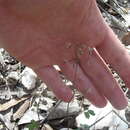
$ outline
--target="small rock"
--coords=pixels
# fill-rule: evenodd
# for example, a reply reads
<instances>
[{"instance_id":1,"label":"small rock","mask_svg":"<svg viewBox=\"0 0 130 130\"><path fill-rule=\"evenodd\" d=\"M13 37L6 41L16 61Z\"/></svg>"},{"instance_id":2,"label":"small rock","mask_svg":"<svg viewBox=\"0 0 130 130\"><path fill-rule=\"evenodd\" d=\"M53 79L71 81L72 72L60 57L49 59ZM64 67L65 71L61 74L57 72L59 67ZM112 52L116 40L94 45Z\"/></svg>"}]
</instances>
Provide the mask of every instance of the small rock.
<instances>
[{"instance_id":1,"label":"small rock","mask_svg":"<svg viewBox=\"0 0 130 130\"><path fill-rule=\"evenodd\" d=\"M21 119L19 120L18 125L30 123L32 120L37 121L43 120L44 118L40 115L37 113L37 109L35 107L31 107L31 109L30 107L28 111L27 109L27 111Z\"/></svg>"},{"instance_id":2,"label":"small rock","mask_svg":"<svg viewBox=\"0 0 130 130\"><path fill-rule=\"evenodd\" d=\"M36 87L36 82L37 76L35 72L31 69L27 67L23 70L23 71L21 75L21 82L27 90L30 90Z\"/></svg>"},{"instance_id":3,"label":"small rock","mask_svg":"<svg viewBox=\"0 0 130 130\"><path fill-rule=\"evenodd\" d=\"M32 104L36 106L38 103L38 109L42 110L47 111L52 107L53 107L53 103L56 102L51 99L46 97L38 97L37 99L36 97L34 104Z\"/></svg>"},{"instance_id":4,"label":"small rock","mask_svg":"<svg viewBox=\"0 0 130 130\"><path fill-rule=\"evenodd\" d=\"M3 123L4 121L4 123L8 129L9 130L13 130L15 126L15 123L13 122L11 122L11 117L13 113L13 109L12 108L9 112L3 115L4 114L0 114L0 118Z\"/></svg>"},{"instance_id":5,"label":"small rock","mask_svg":"<svg viewBox=\"0 0 130 130\"><path fill-rule=\"evenodd\" d=\"M48 119L53 119L66 117L67 112L67 108L68 110L68 116L73 116L78 115L81 109L81 108L78 103L77 100L73 100L75 101L69 103L69 107L68 107L68 103L62 102L55 108L54 113L51 114Z\"/></svg>"},{"instance_id":6,"label":"small rock","mask_svg":"<svg viewBox=\"0 0 130 130\"><path fill-rule=\"evenodd\" d=\"M9 73L6 79L7 79L7 84L10 86L15 86L17 83L19 79L20 78L18 73L15 71L13 71Z\"/></svg>"}]
</instances>

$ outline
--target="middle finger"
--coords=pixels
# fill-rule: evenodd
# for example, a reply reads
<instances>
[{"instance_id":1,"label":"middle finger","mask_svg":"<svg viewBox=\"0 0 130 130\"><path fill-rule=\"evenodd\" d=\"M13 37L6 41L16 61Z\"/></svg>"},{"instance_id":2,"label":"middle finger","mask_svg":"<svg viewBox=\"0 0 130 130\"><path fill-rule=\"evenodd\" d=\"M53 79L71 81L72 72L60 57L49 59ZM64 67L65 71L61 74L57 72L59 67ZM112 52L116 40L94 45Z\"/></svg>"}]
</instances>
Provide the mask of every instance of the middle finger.
<instances>
[{"instance_id":1,"label":"middle finger","mask_svg":"<svg viewBox=\"0 0 130 130\"><path fill-rule=\"evenodd\" d=\"M74 61L70 62L67 62L61 65L60 66L61 69L65 76L67 76L67 78L68 78L74 83L74 87L76 87L84 96L86 98L90 101L95 105L99 107L103 107L105 106L107 102L104 96L100 94L99 93L96 89L93 84L89 79L84 73L80 67L79 64Z\"/></svg>"}]
</instances>

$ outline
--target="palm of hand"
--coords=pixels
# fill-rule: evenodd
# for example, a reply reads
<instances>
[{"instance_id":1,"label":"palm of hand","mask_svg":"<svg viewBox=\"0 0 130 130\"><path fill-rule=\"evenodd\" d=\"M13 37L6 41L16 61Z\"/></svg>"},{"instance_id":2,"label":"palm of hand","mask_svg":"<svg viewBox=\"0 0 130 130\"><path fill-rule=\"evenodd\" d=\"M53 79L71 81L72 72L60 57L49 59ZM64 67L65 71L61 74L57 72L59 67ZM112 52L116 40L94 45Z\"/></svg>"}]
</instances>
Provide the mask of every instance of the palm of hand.
<instances>
[{"instance_id":1,"label":"palm of hand","mask_svg":"<svg viewBox=\"0 0 130 130\"><path fill-rule=\"evenodd\" d=\"M127 103L121 89L119 89L118 85L112 76L110 71L101 57L102 56L106 61L112 65L115 69L122 77L128 86L130 84L128 80L129 74L130 76L130 70L127 69L130 63L130 58L127 53L113 33L106 24L101 16L94 0L90 1L88 0L78 1L76 2L72 0L69 3L64 0L58 1L58 2L54 0L43 5L43 1L39 0L39 4L36 0L24 2L23 0L18 1L8 2L6 4L1 4L0 10L1 10L0 16L2 20L0 22L0 38L3 43L5 48L10 52L21 60L26 64L32 67L41 77L45 82L53 91L58 97L66 101L70 100L72 96L71 90L63 84L58 73L51 65L58 64L63 72L71 81L75 83L75 87L87 98L95 105L101 107L106 104L106 97L112 104L112 105L119 109L125 107ZM127 75L122 70L125 65L126 71L129 72ZM91 55L89 48L95 48ZM75 70L77 74L75 79ZM116 50L118 54L115 54L115 50ZM73 67L75 63L77 67ZM100 56L97 51L102 55ZM112 53L113 57L110 57ZM102 77L102 82L100 81ZM113 48L112 45L112 41L113 43Z\"/></svg>"}]
</instances>

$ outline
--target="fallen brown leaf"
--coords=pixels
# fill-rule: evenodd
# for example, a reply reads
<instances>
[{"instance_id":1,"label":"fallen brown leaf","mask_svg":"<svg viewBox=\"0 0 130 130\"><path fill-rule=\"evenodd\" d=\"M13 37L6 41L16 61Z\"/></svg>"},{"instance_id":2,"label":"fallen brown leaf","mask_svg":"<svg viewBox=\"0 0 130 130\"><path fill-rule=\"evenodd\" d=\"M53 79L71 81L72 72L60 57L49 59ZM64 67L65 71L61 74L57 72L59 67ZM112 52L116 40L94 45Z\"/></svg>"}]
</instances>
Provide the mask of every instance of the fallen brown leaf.
<instances>
[{"instance_id":1,"label":"fallen brown leaf","mask_svg":"<svg viewBox=\"0 0 130 130\"><path fill-rule=\"evenodd\" d=\"M0 112L3 111L4 111L14 106L23 101L27 99L29 97L24 97L20 99L10 99L12 100L5 102L7 103L1 104L0 105Z\"/></svg>"}]
</instances>

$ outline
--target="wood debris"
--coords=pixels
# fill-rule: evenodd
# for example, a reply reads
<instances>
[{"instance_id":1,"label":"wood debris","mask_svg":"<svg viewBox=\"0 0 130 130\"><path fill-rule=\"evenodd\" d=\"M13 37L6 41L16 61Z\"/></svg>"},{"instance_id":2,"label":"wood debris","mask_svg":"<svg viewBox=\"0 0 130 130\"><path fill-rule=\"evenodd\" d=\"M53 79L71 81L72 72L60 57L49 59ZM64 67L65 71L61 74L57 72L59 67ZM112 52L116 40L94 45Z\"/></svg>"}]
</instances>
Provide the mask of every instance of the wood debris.
<instances>
[{"instance_id":1,"label":"wood debris","mask_svg":"<svg viewBox=\"0 0 130 130\"><path fill-rule=\"evenodd\" d=\"M7 103L1 104L0 105L0 112L3 111L4 111L14 106L23 101L27 99L29 97L24 97L20 99L10 99L12 100L5 102Z\"/></svg>"},{"instance_id":2,"label":"wood debris","mask_svg":"<svg viewBox=\"0 0 130 130\"><path fill-rule=\"evenodd\" d=\"M30 105L30 100L26 100L20 107L13 115L13 119L14 121L21 118L29 107Z\"/></svg>"},{"instance_id":3,"label":"wood debris","mask_svg":"<svg viewBox=\"0 0 130 130\"><path fill-rule=\"evenodd\" d=\"M53 128L48 124L44 124L44 125L41 130L53 130Z\"/></svg>"},{"instance_id":4,"label":"wood debris","mask_svg":"<svg viewBox=\"0 0 130 130\"><path fill-rule=\"evenodd\" d=\"M127 46L130 45L130 32L129 32L125 34L122 39L122 43Z\"/></svg>"}]
</instances>

